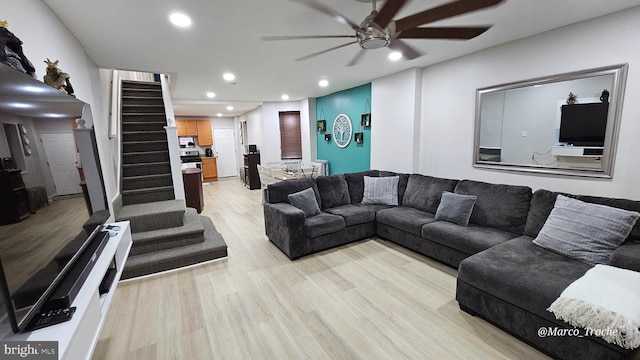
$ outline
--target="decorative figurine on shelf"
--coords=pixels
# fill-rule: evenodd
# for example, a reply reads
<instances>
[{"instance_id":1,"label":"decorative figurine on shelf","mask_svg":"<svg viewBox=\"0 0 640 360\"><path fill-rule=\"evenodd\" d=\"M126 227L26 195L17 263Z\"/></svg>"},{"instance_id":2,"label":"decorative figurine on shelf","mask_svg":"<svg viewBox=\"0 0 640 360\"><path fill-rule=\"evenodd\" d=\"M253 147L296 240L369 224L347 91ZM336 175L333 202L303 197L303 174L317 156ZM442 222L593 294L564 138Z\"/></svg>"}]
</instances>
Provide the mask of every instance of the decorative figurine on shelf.
<instances>
[{"instance_id":1,"label":"decorative figurine on shelf","mask_svg":"<svg viewBox=\"0 0 640 360\"><path fill-rule=\"evenodd\" d=\"M35 78L35 69L31 62L27 58L23 52L22 46L23 42L10 31L7 29L8 25L7 21L0 21L0 63L3 63L14 69L31 76Z\"/></svg>"},{"instance_id":2,"label":"decorative figurine on shelf","mask_svg":"<svg viewBox=\"0 0 640 360\"><path fill-rule=\"evenodd\" d=\"M58 60L51 62L48 58L45 62L47 65L46 74L43 79L46 84L66 93L69 95L74 96L74 91L72 86L70 82L70 76L58 68Z\"/></svg>"},{"instance_id":3,"label":"decorative figurine on shelf","mask_svg":"<svg viewBox=\"0 0 640 360\"><path fill-rule=\"evenodd\" d=\"M609 96L610 94L608 90L604 89L601 94L600 101L603 103L608 103L609 101Z\"/></svg>"},{"instance_id":4,"label":"decorative figurine on shelf","mask_svg":"<svg viewBox=\"0 0 640 360\"><path fill-rule=\"evenodd\" d=\"M571 92L570 92L567 98L566 102L569 106L570 105L576 104L577 100L577 96Z\"/></svg>"}]
</instances>

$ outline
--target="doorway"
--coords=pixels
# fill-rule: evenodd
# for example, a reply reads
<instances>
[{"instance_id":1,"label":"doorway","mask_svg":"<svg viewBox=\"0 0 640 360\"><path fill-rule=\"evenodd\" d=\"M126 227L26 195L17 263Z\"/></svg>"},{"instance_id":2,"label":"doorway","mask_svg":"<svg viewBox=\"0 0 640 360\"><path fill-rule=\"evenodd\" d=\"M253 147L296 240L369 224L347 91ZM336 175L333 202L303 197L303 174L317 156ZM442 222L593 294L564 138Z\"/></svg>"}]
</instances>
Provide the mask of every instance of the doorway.
<instances>
[{"instance_id":1,"label":"doorway","mask_svg":"<svg viewBox=\"0 0 640 360\"><path fill-rule=\"evenodd\" d=\"M214 141L217 160L218 177L228 177L237 176L236 161L235 139L234 128L214 128Z\"/></svg>"},{"instance_id":2,"label":"doorway","mask_svg":"<svg viewBox=\"0 0 640 360\"><path fill-rule=\"evenodd\" d=\"M78 162L74 133L42 133L41 136L43 146L45 150L48 165L50 169L57 195L66 195L83 193L80 184L81 181L78 169Z\"/></svg>"}]
</instances>

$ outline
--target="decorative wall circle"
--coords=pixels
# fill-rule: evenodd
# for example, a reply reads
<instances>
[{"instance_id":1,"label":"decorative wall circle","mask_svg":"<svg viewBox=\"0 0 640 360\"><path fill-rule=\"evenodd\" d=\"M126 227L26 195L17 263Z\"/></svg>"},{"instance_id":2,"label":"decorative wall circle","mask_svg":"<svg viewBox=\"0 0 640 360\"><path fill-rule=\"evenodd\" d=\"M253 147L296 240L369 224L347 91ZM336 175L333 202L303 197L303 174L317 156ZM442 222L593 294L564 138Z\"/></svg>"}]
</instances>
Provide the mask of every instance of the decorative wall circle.
<instances>
[{"instance_id":1,"label":"decorative wall circle","mask_svg":"<svg viewBox=\"0 0 640 360\"><path fill-rule=\"evenodd\" d=\"M332 132L334 141L339 148L345 148L349 143L351 139L352 135L352 124L350 119L347 115L343 114L339 114L335 119L333 123Z\"/></svg>"}]
</instances>

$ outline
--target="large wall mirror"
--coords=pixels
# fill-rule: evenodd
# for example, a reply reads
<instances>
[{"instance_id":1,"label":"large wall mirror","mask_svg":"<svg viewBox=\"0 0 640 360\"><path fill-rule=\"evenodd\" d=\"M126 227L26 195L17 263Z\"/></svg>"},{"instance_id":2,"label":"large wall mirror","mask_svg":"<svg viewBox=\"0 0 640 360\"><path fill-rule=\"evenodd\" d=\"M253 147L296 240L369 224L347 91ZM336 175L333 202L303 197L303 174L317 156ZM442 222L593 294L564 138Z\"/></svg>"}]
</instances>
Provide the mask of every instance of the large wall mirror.
<instances>
[{"instance_id":1,"label":"large wall mirror","mask_svg":"<svg viewBox=\"0 0 640 360\"><path fill-rule=\"evenodd\" d=\"M490 87L477 90L475 124L474 167L566 175L606 178L612 177L620 117L623 101L628 64L614 66L569 73Z\"/></svg>"}]
</instances>

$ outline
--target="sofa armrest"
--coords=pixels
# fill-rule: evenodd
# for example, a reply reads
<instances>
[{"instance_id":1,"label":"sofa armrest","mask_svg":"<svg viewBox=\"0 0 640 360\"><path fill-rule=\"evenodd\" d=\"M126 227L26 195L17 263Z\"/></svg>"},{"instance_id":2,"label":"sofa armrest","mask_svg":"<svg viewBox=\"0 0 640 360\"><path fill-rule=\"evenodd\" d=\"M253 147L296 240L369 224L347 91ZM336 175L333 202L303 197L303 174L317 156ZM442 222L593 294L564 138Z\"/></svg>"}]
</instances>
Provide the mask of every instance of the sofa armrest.
<instances>
[{"instance_id":1,"label":"sofa armrest","mask_svg":"<svg viewBox=\"0 0 640 360\"><path fill-rule=\"evenodd\" d=\"M627 241L616 249L612 255L609 261L609 265L627 269L635 271L640 271L640 241Z\"/></svg>"},{"instance_id":2,"label":"sofa armrest","mask_svg":"<svg viewBox=\"0 0 640 360\"><path fill-rule=\"evenodd\" d=\"M264 211L265 231L268 238L292 260L300 257L306 254L306 243L305 216L303 211L287 203L265 203L263 207Z\"/></svg>"}]
</instances>

